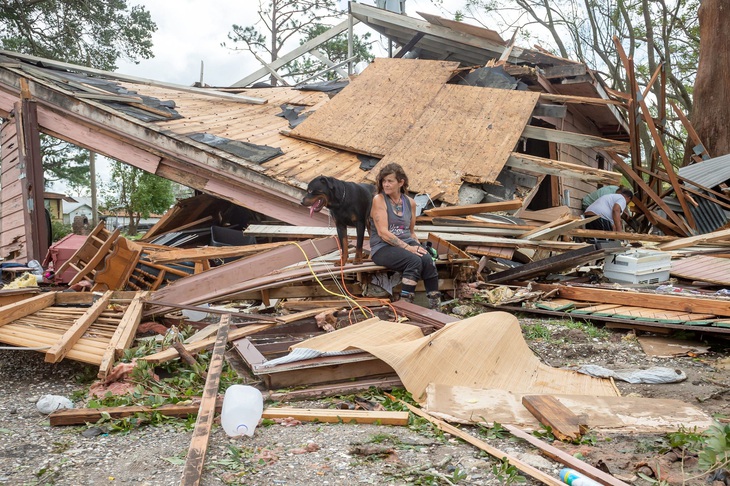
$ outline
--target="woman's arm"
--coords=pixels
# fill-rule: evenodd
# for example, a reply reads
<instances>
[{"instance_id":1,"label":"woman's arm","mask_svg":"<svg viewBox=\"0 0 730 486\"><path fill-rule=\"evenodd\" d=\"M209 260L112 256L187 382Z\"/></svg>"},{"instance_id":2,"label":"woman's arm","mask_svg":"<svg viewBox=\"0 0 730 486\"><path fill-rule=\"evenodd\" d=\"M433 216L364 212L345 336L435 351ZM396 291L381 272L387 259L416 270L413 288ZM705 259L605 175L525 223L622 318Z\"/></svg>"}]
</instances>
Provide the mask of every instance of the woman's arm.
<instances>
[{"instance_id":1,"label":"woman's arm","mask_svg":"<svg viewBox=\"0 0 730 486\"><path fill-rule=\"evenodd\" d=\"M371 209L371 216L377 232L381 239L392 246L401 248L410 249L409 245L389 231L387 211L386 203L382 194L378 194L374 196Z\"/></svg>"},{"instance_id":2,"label":"woman's arm","mask_svg":"<svg viewBox=\"0 0 730 486\"><path fill-rule=\"evenodd\" d=\"M405 196L410 205L411 209L411 219L409 228L411 237L416 240L416 242L420 244L415 232L416 210L416 204L415 200L407 196Z\"/></svg>"}]
</instances>

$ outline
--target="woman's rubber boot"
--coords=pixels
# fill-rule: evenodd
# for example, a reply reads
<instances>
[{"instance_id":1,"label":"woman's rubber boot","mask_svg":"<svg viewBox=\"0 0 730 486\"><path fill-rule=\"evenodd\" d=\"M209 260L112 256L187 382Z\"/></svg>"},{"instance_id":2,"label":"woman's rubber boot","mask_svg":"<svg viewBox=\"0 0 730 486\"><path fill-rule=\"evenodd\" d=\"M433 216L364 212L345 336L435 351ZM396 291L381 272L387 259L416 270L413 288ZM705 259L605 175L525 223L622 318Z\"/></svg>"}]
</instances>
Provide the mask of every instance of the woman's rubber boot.
<instances>
[{"instance_id":1,"label":"woman's rubber boot","mask_svg":"<svg viewBox=\"0 0 730 486\"><path fill-rule=\"evenodd\" d=\"M428 302L429 306L429 309L436 310L440 310L441 304L441 296L440 291L433 291L427 293Z\"/></svg>"},{"instance_id":2,"label":"woman's rubber boot","mask_svg":"<svg viewBox=\"0 0 730 486\"><path fill-rule=\"evenodd\" d=\"M404 302L414 303L415 294L413 292L401 291L400 295L402 300L406 301Z\"/></svg>"}]
</instances>

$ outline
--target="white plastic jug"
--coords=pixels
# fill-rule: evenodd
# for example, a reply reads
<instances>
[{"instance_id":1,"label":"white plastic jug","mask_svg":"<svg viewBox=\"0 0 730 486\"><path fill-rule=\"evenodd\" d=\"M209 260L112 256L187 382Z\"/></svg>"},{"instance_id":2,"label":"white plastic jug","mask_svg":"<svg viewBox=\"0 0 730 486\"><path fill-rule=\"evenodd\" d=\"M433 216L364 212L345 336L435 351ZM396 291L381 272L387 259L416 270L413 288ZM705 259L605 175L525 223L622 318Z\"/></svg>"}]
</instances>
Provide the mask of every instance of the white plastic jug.
<instances>
[{"instance_id":1,"label":"white plastic jug","mask_svg":"<svg viewBox=\"0 0 730 486\"><path fill-rule=\"evenodd\" d=\"M243 435L253 436L255 428L258 424L263 412L263 397L260 391L253 387L245 385L232 385L225 392L221 414L221 424L224 430L229 437L239 437Z\"/></svg>"}]
</instances>

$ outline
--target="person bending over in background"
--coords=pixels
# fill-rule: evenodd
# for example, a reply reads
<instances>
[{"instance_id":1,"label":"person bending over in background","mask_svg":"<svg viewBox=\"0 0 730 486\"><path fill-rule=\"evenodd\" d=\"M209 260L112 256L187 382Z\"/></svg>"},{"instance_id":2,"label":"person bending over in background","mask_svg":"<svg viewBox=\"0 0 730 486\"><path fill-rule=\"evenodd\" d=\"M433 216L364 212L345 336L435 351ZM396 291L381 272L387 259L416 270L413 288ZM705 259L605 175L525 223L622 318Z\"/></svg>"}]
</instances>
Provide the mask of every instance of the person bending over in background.
<instances>
[{"instance_id":1,"label":"person bending over in background","mask_svg":"<svg viewBox=\"0 0 730 486\"><path fill-rule=\"evenodd\" d=\"M630 189L622 188L619 193L603 195L587 208L584 213L585 218L597 215L599 218L586 224L585 228L590 229L606 231L622 231L622 227L621 216L625 209L628 203L633 197L633 193Z\"/></svg>"},{"instance_id":2,"label":"person bending over in background","mask_svg":"<svg viewBox=\"0 0 730 486\"><path fill-rule=\"evenodd\" d=\"M414 233L416 206L415 200L406 195L408 184L408 178L400 164L391 163L383 167L377 177L377 192L372 201L370 228L370 254L373 262L402 274L402 283L401 298L409 302L413 302L416 285L419 279L423 279L431 309L438 309L440 302L440 293L438 289L438 274L434 260L426 249L418 241Z\"/></svg>"}]
</instances>

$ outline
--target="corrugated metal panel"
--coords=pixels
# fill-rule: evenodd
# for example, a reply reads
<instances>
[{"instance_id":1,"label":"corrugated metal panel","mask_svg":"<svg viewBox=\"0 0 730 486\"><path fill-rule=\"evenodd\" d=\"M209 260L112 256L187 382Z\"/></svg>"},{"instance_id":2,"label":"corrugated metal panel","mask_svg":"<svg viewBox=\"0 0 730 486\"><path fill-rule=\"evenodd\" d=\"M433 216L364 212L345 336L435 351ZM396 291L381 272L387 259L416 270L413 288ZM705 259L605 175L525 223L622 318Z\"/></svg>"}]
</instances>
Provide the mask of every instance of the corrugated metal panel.
<instances>
[{"instance_id":1,"label":"corrugated metal panel","mask_svg":"<svg viewBox=\"0 0 730 486\"><path fill-rule=\"evenodd\" d=\"M690 204L690 210L695 220L698 232L702 234L712 232L724 226L728 223L727 215L721 206L704 198L696 197L694 199L698 204L698 208ZM682 209L678 201L674 198L667 197L663 199L674 212L681 214Z\"/></svg>"},{"instance_id":2,"label":"corrugated metal panel","mask_svg":"<svg viewBox=\"0 0 730 486\"><path fill-rule=\"evenodd\" d=\"M712 188L730 179L730 154L727 154L683 167L679 169L679 175L704 187Z\"/></svg>"}]
</instances>

